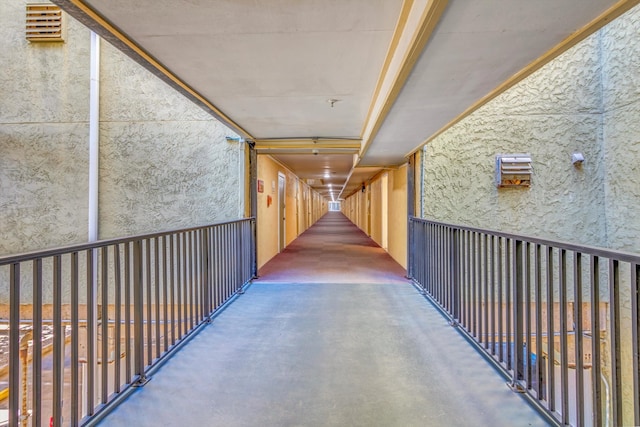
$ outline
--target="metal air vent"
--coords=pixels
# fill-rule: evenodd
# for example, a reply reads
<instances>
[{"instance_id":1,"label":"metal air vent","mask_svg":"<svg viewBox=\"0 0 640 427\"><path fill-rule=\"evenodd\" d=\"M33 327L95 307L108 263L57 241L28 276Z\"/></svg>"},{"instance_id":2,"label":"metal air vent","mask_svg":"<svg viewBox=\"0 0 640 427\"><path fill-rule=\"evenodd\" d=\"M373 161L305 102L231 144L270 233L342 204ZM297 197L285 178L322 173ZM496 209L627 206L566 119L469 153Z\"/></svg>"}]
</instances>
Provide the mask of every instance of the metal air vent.
<instances>
[{"instance_id":1,"label":"metal air vent","mask_svg":"<svg viewBox=\"0 0 640 427\"><path fill-rule=\"evenodd\" d=\"M532 168L532 162L530 154L500 154L496 156L496 185L499 187L529 187L531 184Z\"/></svg>"},{"instance_id":2,"label":"metal air vent","mask_svg":"<svg viewBox=\"0 0 640 427\"><path fill-rule=\"evenodd\" d=\"M46 4L28 4L26 7L26 39L32 42L59 42L63 41L62 30L62 11L58 6Z\"/></svg>"}]
</instances>

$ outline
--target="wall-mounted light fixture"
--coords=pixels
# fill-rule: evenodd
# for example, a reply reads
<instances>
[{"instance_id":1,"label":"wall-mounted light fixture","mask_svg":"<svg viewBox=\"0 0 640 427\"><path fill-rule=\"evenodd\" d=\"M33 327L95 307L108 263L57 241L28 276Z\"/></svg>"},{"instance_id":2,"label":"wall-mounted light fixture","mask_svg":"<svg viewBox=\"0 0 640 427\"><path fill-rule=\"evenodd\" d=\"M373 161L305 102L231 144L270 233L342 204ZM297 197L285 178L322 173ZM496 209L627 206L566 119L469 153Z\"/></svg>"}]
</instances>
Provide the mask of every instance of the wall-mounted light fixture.
<instances>
[{"instance_id":1,"label":"wall-mounted light fixture","mask_svg":"<svg viewBox=\"0 0 640 427\"><path fill-rule=\"evenodd\" d=\"M584 157L582 153L578 152L574 152L573 154L572 152L571 158L572 164L577 167L582 165L582 164L584 161Z\"/></svg>"},{"instance_id":2,"label":"wall-mounted light fixture","mask_svg":"<svg viewBox=\"0 0 640 427\"><path fill-rule=\"evenodd\" d=\"M531 184L532 168L532 160L530 154L496 154L495 170L496 182L497 187L529 187Z\"/></svg>"}]
</instances>

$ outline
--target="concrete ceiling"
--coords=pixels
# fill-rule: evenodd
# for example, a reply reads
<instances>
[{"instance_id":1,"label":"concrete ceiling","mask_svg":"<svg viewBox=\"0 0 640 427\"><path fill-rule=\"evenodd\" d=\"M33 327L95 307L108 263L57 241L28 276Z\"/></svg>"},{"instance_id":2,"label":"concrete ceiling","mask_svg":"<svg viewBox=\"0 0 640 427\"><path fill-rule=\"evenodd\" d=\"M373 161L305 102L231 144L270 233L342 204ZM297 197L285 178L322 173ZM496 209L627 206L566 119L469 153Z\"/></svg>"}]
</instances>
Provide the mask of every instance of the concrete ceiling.
<instances>
[{"instance_id":1,"label":"concrete ceiling","mask_svg":"<svg viewBox=\"0 0 640 427\"><path fill-rule=\"evenodd\" d=\"M53 0L57 4L248 139L254 140L259 153L272 155L328 198L349 195L385 167L394 167L406 162L406 157L447 126L536 69L639 1L609 0L149 0Z\"/></svg>"}]
</instances>

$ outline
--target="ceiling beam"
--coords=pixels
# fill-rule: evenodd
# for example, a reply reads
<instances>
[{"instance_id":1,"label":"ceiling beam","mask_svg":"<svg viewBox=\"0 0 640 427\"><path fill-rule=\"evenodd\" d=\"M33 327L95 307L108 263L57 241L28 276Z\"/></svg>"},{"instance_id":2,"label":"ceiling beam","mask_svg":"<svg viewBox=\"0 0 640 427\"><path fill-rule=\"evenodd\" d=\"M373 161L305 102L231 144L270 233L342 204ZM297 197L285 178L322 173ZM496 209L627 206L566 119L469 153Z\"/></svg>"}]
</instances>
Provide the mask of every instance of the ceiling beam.
<instances>
[{"instance_id":1,"label":"ceiling beam","mask_svg":"<svg viewBox=\"0 0 640 427\"><path fill-rule=\"evenodd\" d=\"M355 154L359 152L361 145L360 139L340 138L275 138L273 139L254 139L256 152L264 154Z\"/></svg>"},{"instance_id":2,"label":"ceiling beam","mask_svg":"<svg viewBox=\"0 0 640 427\"><path fill-rule=\"evenodd\" d=\"M348 148L338 147L332 148L310 147L262 147L256 146L255 149L258 154L275 154L273 155L294 154L298 155L303 154L316 155L323 154L321 155L338 154L357 154L360 148Z\"/></svg>"},{"instance_id":3,"label":"ceiling beam","mask_svg":"<svg viewBox=\"0 0 640 427\"><path fill-rule=\"evenodd\" d=\"M426 45L442 16L448 4L448 0L405 0L401 13L377 86L361 135L363 144L358 157L362 158L381 127Z\"/></svg>"}]
</instances>

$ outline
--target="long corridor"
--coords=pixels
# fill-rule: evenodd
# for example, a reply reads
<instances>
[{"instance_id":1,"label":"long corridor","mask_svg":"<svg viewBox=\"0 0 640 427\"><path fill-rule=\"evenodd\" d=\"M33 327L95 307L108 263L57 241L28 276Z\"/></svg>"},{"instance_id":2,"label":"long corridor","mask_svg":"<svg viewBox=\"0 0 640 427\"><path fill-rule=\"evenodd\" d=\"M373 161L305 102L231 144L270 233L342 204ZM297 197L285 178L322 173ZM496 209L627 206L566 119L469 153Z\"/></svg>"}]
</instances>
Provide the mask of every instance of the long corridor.
<instances>
[{"instance_id":1,"label":"long corridor","mask_svg":"<svg viewBox=\"0 0 640 427\"><path fill-rule=\"evenodd\" d=\"M404 277L402 268L339 212L328 214L260 270L260 277L160 369L146 386L138 390L101 422L103 426L489 426L520 426L547 425L546 421L521 398L507 387L504 380L447 322L440 314Z\"/></svg>"}]
</instances>

